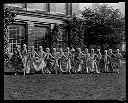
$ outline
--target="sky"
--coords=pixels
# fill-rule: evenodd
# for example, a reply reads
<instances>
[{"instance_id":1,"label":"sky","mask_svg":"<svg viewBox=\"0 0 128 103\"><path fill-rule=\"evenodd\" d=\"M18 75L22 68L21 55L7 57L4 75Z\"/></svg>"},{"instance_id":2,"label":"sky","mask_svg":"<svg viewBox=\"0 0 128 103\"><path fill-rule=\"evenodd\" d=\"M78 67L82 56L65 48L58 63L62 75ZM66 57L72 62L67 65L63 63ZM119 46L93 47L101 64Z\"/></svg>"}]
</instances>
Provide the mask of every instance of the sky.
<instances>
[{"instance_id":1,"label":"sky","mask_svg":"<svg viewBox=\"0 0 128 103\"><path fill-rule=\"evenodd\" d=\"M108 5L113 6L114 9L120 9L120 10L124 16L125 14L125 2L120 2L118 3L104 3L106 4L110 4ZM86 7L89 7L93 4L91 3L80 3L79 6L80 10L83 10L85 6ZM101 4L102 4L102 3L101 2Z\"/></svg>"}]
</instances>

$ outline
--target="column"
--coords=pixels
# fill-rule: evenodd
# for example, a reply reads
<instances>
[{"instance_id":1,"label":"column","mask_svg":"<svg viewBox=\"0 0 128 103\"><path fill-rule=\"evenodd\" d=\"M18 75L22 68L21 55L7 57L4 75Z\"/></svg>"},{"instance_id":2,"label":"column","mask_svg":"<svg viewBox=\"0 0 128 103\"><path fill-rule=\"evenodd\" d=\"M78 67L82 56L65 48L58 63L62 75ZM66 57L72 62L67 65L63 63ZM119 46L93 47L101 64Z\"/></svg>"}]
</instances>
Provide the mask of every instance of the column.
<instances>
[{"instance_id":1,"label":"column","mask_svg":"<svg viewBox=\"0 0 128 103\"><path fill-rule=\"evenodd\" d=\"M28 35L28 50L30 50L30 48L32 45L33 47L35 43L34 39L35 41L34 28L34 24L35 23L31 22L26 23L28 24L28 33L27 31Z\"/></svg>"}]
</instances>

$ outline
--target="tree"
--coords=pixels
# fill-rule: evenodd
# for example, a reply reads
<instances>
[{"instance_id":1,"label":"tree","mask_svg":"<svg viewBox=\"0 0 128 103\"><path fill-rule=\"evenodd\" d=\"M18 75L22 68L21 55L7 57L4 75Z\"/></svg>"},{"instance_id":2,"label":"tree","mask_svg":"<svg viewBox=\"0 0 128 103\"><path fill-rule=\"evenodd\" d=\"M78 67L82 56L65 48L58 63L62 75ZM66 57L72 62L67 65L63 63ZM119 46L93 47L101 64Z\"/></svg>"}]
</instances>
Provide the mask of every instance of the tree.
<instances>
[{"instance_id":1,"label":"tree","mask_svg":"<svg viewBox=\"0 0 128 103\"><path fill-rule=\"evenodd\" d=\"M5 60L8 59L8 51L9 43L8 38L9 40L9 25L15 21L15 19L14 19L16 15L16 13L14 13L12 8L10 7L8 7L4 5L4 58Z\"/></svg>"},{"instance_id":2,"label":"tree","mask_svg":"<svg viewBox=\"0 0 128 103\"><path fill-rule=\"evenodd\" d=\"M75 13L72 18L69 20L64 20L65 26L66 24L66 29L68 32L70 44L70 47L78 48L79 47L83 48L85 46L84 43L84 35L83 28L84 30L83 26L84 28L83 23L84 25L83 19L81 19L77 17L76 17Z\"/></svg>"},{"instance_id":3,"label":"tree","mask_svg":"<svg viewBox=\"0 0 128 103\"><path fill-rule=\"evenodd\" d=\"M102 49L102 50L110 48L114 48L115 46L116 45L122 43L122 39L123 35L124 34L120 33L124 31L125 23L124 25L125 21L124 18L119 10L120 9L115 9L115 11L112 7L105 4L101 5L97 4L93 4L92 7L93 8L85 8L85 10L81 11L81 18L79 18L75 16L68 20L64 20L64 21L67 26L68 30L70 33L70 37L71 45L77 46L77 47L81 45L85 45L86 44L88 48L93 45L100 45Z\"/></svg>"},{"instance_id":4,"label":"tree","mask_svg":"<svg viewBox=\"0 0 128 103\"><path fill-rule=\"evenodd\" d=\"M114 10L112 7L105 4L101 5L98 4L94 4L92 8L85 8L85 10L81 12L82 14L82 16L85 20L86 21L85 32L84 39L85 37L85 43L88 42L90 44L99 44L101 45L103 50L105 49L112 48L113 48L118 44L122 43L122 41L123 35L119 32L123 32L124 30L124 25L125 25L123 21L122 22L123 17L122 13L117 9Z\"/></svg>"}]
</instances>

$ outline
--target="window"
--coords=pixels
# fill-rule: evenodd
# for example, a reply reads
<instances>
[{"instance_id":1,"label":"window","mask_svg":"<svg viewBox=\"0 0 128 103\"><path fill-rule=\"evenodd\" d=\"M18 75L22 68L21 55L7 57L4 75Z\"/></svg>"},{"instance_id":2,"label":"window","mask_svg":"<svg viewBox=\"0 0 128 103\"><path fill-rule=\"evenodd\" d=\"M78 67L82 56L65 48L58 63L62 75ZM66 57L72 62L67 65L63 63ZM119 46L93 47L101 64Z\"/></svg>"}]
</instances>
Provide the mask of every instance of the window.
<instances>
[{"instance_id":1,"label":"window","mask_svg":"<svg viewBox=\"0 0 128 103\"><path fill-rule=\"evenodd\" d=\"M66 14L66 7L65 3L50 3L50 13L55 13L62 14Z\"/></svg>"},{"instance_id":2,"label":"window","mask_svg":"<svg viewBox=\"0 0 128 103\"><path fill-rule=\"evenodd\" d=\"M47 3L27 3L27 8L28 8L41 11L48 11L46 10L47 8L46 7Z\"/></svg>"},{"instance_id":3,"label":"window","mask_svg":"<svg viewBox=\"0 0 128 103\"><path fill-rule=\"evenodd\" d=\"M38 51L39 46L43 46L41 47L46 48L47 44L47 39L46 38L48 34L48 27L39 26L35 26L35 35L34 36L35 40L35 44L34 47L35 45L35 50Z\"/></svg>"},{"instance_id":4,"label":"window","mask_svg":"<svg viewBox=\"0 0 128 103\"><path fill-rule=\"evenodd\" d=\"M10 25L9 28L9 52L12 53L13 53L16 46L16 45L20 45L20 48L23 44L22 43L25 39L25 27L22 25Z\"/></svg>"},{"instance_id":5,"label":"window","mask_svg":"<svg viewBox=\"0 0 128 103\"><path fill-rule=\"evenodd\" d=\"M25 3L8 3L4 5L9 6L17 7L24 8L25 8Z\"/></svg>"}]
</instances>

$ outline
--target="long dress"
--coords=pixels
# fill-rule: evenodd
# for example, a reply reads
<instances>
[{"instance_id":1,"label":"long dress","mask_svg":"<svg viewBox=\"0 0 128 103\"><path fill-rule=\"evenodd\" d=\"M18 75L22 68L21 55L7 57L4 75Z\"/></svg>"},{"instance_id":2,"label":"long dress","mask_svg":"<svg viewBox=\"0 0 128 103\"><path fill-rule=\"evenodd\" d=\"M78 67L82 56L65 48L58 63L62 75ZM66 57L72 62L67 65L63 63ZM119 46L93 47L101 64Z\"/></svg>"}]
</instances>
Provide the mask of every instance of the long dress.
<instances>
[{"instance_id":1,"label":"long dress","mask_svg":"<svg viewBox=\"0 0 128 103\"><path fill-rule=\"evenodd\" d=\"M67 58L68 59L67 64L67 68L69 73L71 74L71 59L72 55L71 52L66 52L65 55Z\"/></svg>"},{"instance_id":2,"label":"long dress","mask_svg":"<svg viewBox=\"0 0 128 103\"><path fill-rule=\"evenodd\" d=\"M60 53L60 55L58 59L59 63L59 67L62 73L64 73L68 72L68 58L64 55L64 51L63 53Z\"/></svg>"},{"instance_id":3,"label":"long dress","mask_svg":"<svg viewBox=\"0 0 128 103\"><path fill-rule=\"evenodd\" d=\"M99 52L96 56L96 63L98 71L100 71L101 70L100 65L101 64L100 61L101 63L102 54L100 53Z\"/></svg>"},{"instance_id":4,"label":"long dress","mask_svg":"<svg viewBox=\"0 0 128 103\"><path fill-rule=\"evenodd\" d=\"M53 66L54 62L54 57L50 54L52 53L46 53L45 62L46 63L45 72L50 74L50 73L54 72Z\"/></svg>"},{"instance_id":5,"label":"long dress","mask_svg":"<svg viewBox=\"0 0 128 103\"><path fill-rule=\"evenodd\" d=\"M26 47L22 52L22 60L24 68L24 76L27 70L27 57L28 55Z\"/></svg>"},{"instance_id":6,"label":"long dress","mask_svg":"<svg viewBox=\"0 0 128 103\"><path fill-rule=\"evenodd\" d=\"M38 68L40 64L40 62L38 62L39 59L37 58L38 57L38 55L36 51L31 52L28 54L28 59L27 59L27 73L34 73L40 70L40 68ZM37 57L36 56L37 56Z\"/></svg>"},{"instance_id":7,"label":"long dress","mask_svg":"<svg viewBox=\"0 0 128 103\"><path fill-rule=\"evenodd\" d=\"M111 57L107 54L106 54L102 57L104 57L104 72L109 72L109 68L110 62Z\"/></svg>"},{"instance_id":8,"label":"long dress","mask_svg":"<svg viewBox=\"0 0 128 103\"><path fill-rule=\"evenodd\" d=\"M75 57L76 61L76 66L77 72L82 72L83 63L84 55L81 51L80 53L76 53L76 59Z\"/></svg>"},{"instance_id":9,"label":"long dress","mask_svg":"<svg viewBox=\"0 0 128 103\"><path fill-rule=\"evenodd\" d=\"M23 67L24 69L22 59L21 52L17 50L15 50L13 54L11 59L10 60L12 64L12 65L15 69L15 72L23 72Z\"/></svg>"},{"instance_id":10,"label":"long dress","mask_svg":"<svg viewBox=\"0 0 128 103\"><path fill-rule=\"evenodd\" d=\"M38 53L39 57L38 64L38 70L42 70L43 75L44 73L44 69L46 65L45 60L44 62L45 56L45 52L40 50Z\"/></svg>"},{"instance_id":11,"label":"long dress","mask_svg":"<svg viewBox=\"0 0 128 103\"><path fill-rule=\"evenodd\" d=\"M60 72L58 60L59 56L59 53L58 52L54 52L53 54L52 52L52 57L53 55L54 59L52 67L55 73L58 74L56 73Z\"/></svg>"},{"instance_id":12,"label":"long dress","mask_svg":"<svg viewBox=\"0 0 128 103\"><path fill-rule=\"evenodd\" d=\"M89 73L91 70L90 58L90 54L89 53L85 53L84 62L84 73Z\"/></svg>"},{"instance_id":13,"label":"long dress","mask_svg":"<svg viewBox=\"0 0 128 103\"><path fill-rule=\"evenodd\" d=\"M114 70L115 68L115 72L119 72L119 69L122 68L121 61L121 59L124 57L119 53L117 53L115 54L116 58L115 63L114 68L115 66Z\"/></svg>"},{"instance_id":14,"label":"long dress","mask_svg":"<svg viewBox=\"0 0 128 103\"><path fill-rule=\"evenodd\" d=\"M71 69L74 74L75 72L75 53L71 53Z\"/></svg>"},{"instance_id":15,"label":"long dress","mask_svg":"<svg viewBox=\"0 0 128 103\"><path fill-rule=\"evenodd\" d=\"M114 72L115 66L117 62L117 60L116 56L112 53L108 53L109 57L110 57L109 62L109 70L110 72Z\"/></svg>"}]
</instances>

